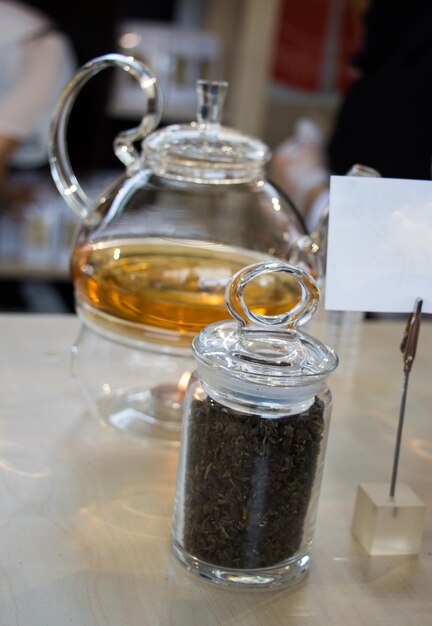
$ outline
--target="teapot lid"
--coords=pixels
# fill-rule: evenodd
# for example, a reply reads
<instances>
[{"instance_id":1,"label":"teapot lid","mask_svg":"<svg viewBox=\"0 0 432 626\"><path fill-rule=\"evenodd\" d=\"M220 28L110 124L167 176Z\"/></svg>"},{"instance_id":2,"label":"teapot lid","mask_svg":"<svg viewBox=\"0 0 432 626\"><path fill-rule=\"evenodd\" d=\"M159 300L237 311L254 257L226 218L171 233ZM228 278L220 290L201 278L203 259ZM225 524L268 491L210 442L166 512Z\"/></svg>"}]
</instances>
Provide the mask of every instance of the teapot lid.
<instances>
[{"instance_id":1,"label":"teapot lid","mask_svg":"<svg viewBox=\"0 0 432 626\"><path fill-rule=\"evenodd\" d=\"M236 273L227 286L225 298L229 310L237 322L218 322L205 328L193 341L193 350L202 380L222 394L230 394L237 399L241 398L243 404L259 404L273 408L282 405L291 404L294 412L310 403L322 382L338 365L338 357L333 350L310 335L299 331L297 327L309 320L317 308L319 300L319 291L313 278L304 270L284 262L264 262L249 266ZM259 276L263 276L273 272L283 272L291 275L300 285L302 294L298 303L288 312L271 316L258 314L249 309L244 300L243 293L247 283Z\"/></svg>"},{"instance_id":2,"label":"teapot lid","mask_svg":"<svg viewBox=\"0 0 432 626\"><path fill-rule=\"evenodd\" d=\"M262 169L271 156L267 146L259 140L227 127L221 126L222 110L228 86L226 82L198 80L197 84L198 100L198 108L197 121L190 124L172 125L150 134L143 142L143 153L144 161L158 175L172 177L192 182L221 183L246 182L262 175Z\"/></svg>"}]
</instances>

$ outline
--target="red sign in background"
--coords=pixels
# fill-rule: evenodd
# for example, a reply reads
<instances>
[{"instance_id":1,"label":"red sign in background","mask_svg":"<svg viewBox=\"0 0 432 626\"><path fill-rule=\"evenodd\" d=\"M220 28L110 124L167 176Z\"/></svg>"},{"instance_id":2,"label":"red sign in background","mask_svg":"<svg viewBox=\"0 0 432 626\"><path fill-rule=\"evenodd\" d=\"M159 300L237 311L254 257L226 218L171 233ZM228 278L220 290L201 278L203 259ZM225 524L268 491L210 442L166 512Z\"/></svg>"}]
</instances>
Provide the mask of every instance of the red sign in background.
<instances>
[{"instance_id":1,"label":"red sign in background","mask_svg":"<svg viewBox=\"0 0 432 626\"><path fill-rule=\"evenodd\" d=\"M360 45L360 16L350 0L282 0L281 10L275 48L273 78L278 82L291 87L312 92L329 91L344 92L352 81L349 66L350 60Z\"/></svg>"}]
</instances>

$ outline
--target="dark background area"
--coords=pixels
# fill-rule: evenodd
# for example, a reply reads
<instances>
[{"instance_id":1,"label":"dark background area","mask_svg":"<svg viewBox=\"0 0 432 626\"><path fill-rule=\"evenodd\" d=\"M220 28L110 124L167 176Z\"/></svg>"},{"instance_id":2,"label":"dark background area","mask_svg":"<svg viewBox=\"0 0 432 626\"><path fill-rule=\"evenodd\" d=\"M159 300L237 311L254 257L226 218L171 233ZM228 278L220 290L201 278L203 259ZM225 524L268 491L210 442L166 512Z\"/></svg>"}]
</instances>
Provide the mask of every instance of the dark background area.
<instances>
[{"instance_id":1,"label":"dark background area","mask_svg":"<svg viewBox=\"0 0 432 626\"><path fill-rule=\"evenodd\" d=\"M78 67L95 57L116 51L116 25L124 19L138 19L162 22L170 22L175 19L176 0L160 0L153 2L134 0L76 0L72 3L61 3L56 0L32 0L29 5L44 12L70 40L74 49ZM137 120L115 120L107 116L105 109L109 91L111 74L114 70L108 70L96 76L86 85L76 101L69 123L68 142L70 156L73 167L80 173L97 168L119 167L119 163L113 153L112 142L115 136L119 131L136 125Z\"/></svg>"}]
</instances>

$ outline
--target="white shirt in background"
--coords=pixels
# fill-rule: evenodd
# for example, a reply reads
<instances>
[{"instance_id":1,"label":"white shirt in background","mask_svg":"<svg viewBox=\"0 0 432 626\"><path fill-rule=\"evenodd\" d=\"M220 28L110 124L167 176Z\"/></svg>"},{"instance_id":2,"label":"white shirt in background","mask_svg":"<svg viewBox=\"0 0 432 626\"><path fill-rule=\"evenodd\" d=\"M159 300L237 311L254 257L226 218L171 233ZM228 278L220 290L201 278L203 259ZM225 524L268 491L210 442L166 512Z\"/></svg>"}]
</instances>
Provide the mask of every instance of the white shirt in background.
<instances>
[{"instance_id":1,"label":"white shirt in background","mask_svg":"<svg viewBox=\"0 0 432 626\"><path fill-rule=\"evenodd\" d=\"M51 117L58 99L63 89L72 77L75 67L74 55L67 37L56 31L55 27L49 19L32 8L18 2L0 0L0 133L22 143L12 157L11 164L20 167L32 167L44 164L48 161L47 147Z\"/></svg>"}]
</instances>

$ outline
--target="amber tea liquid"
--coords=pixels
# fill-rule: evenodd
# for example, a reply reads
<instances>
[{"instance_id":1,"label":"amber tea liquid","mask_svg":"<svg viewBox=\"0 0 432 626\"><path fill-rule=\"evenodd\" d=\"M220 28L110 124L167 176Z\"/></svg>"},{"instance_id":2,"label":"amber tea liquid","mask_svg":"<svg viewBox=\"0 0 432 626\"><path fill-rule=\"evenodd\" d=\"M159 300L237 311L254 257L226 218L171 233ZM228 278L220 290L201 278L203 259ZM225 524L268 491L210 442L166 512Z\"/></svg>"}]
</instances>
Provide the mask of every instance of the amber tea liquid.
<instances>
[{"instance_id":1,"label":"amber tea liquid","mask_svg":"<svg viewBox=\"0 0 432 626\"><path fill-rule=\"evenodd\" d=\"M84 243L75 248L72 258L72 273L78 297L93 308L118 318L146 326L193 335L210 323L229 318L224 298L224 289L231 276L244 266L261 261L274 259L259 253L222 245L180 240L150 239L126 239ZM246 287L245 296L248 306L257 313L273 315L290 310L300 299L299 286L287 276L279 273L262 276Z\"/></svg>"}]
</instances>

